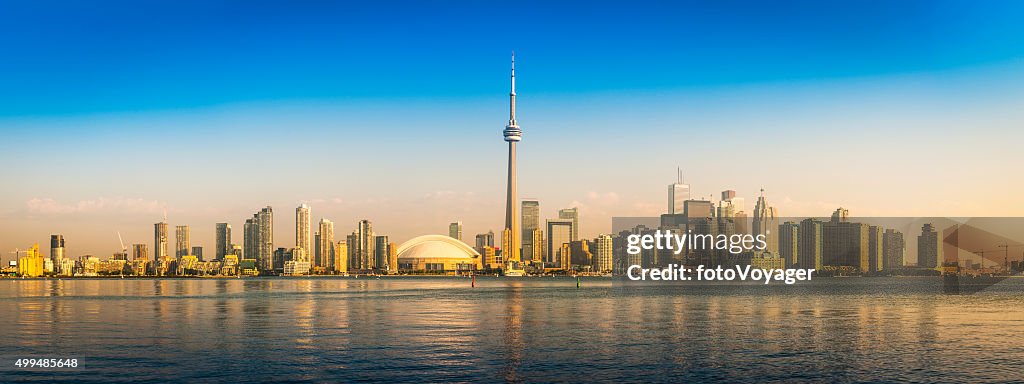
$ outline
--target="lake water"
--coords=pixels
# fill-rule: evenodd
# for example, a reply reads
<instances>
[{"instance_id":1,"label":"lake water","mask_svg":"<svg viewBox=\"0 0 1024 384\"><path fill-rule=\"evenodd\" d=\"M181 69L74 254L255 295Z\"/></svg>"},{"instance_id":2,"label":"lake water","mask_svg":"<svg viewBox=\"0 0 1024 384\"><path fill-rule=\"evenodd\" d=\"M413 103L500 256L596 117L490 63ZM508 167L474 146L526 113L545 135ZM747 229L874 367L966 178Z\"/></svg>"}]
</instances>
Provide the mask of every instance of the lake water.
<instances>
[{"instance_id":1,"label":"lake water","mask_svg":"<svg viewBox=\"0 0 1024 384\"><path fill-rule=\"evenodd\" d=\"M302 382L394 381L399 382L562 382L567 381L666 382L722 380L731 382L776 381L940 381L995 382L1024 381L1024 278L1010 278L974 295L943 296L939 278L822 278L792 286L748 284L629 284L602 278L583 279L581 288L570 278L479 278L475 289L468 278L404 278L102 279L0 280L0 381L65 379L135 382L264 380ZM34 371L14 368L13 358L78 358L79 368Z\"/></svg>"}]
</instances>

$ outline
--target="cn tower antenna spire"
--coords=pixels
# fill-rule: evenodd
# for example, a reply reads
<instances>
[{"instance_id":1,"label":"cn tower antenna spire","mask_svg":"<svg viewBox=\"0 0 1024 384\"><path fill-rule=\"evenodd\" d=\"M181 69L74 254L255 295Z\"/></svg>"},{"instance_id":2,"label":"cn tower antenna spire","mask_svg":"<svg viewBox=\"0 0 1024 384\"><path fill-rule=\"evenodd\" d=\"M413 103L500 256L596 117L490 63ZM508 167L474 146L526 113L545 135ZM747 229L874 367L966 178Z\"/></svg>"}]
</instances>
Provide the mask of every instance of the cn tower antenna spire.
<instances>
[{"instance_id":1,"label":"cn tower antenna spire","mask_svg":"<svg viewBox=\"0 0 1024 384\"><path fill-rule=\"evenodd\" d=\"M510 104L510 119L509 126L516 126L515 113L515 98L516 94L515 89L515 54L512 50L511 63L511 81Z\"/></svg>"}]
</instances>

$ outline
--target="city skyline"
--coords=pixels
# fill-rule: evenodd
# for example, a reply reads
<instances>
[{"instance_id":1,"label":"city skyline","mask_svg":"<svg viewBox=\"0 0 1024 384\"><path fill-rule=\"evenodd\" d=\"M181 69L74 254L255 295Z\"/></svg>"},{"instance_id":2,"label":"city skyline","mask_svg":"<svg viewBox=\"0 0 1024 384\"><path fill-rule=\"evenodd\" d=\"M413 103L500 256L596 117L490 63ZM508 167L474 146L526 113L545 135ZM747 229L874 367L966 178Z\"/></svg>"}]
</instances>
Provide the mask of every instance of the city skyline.
<instances>
[{"instance_id":1,"label":"city skyline","mask_svg":"<svg viewBox=\"0 0 1024 384\"><path fill-rule=\"evenodd\" d=\"M189 225L192 244L214 250L215 223L229 223L239 238L245 219L257 208L270 205L285 213L302 202L313 207L310 224L327 217L345 234L366 218L399 242L427 233L444 234L447 222L464 221L466 237L491 230L501 236L506 146L495 142L496 117L507 113L507 52L516 48L524 80L517 103L529 133L518 153L518 193L541 201L540 221L556 217L559 209L578 207L581 238L609 232L612 216L654 216L665 211L665 186L677 178L671 172L680 166L694 199L732 190L752 203L763 186L782 216L821 216L842 205L860 216L1024 216L1013 195L1024 183L1006 173L1024 164L1016 155L1024 113L1018 106L1024 73L1023 30L1004 8L907 2L896 8L853 7L857 17L842 18L816 8L781 14L778 21L744 18L755 13L725 12L716 5L663 5L625 10L597 4L588 15L548 21L532 4L510 11L540 29L511 37L470 21L458 25L480 32L468 45L427 44L384 52L328 32L349 33L350 27L329 23L294 28L260 6L234 24L306 42L265 62L259 48L237 43L238 35L189 18L189 11L168 10L168 25L150 26L133 18L138 6L127 6L108 16L49 9L51 19L73 26L110 22L133 38L151 38L178 48L171 50L122 45L88 32L63 41L47 32L15 42L12 56L21 58L0 64L11 76L7 94L0 96L0 137L13 146L0 150L0 176L0 249L24 248L58 233L68 237L70 254L104 254L119 250L117 231L126 242L152 244L151 226L167 213L169 226ZM0 32L23 32L38 9L11 5L10 12L0 12ZM285 20L364 12L383 23L380 9L345 10L329 5L326 11L288 9ZM426 39L463 35L436 21L417 24ZM63 82L39 77L54 63L74 62ZM75 43L95 43L98 51L130 55L122 63L98 52L94 57L75 49ZM292 220L278 220L276 245L291 246ZM770 50L738 40L767 26ZM209 34L209 44L189 33L171 34L182 22ZM469 14L498 15L491 5L462 5ZM569 44L581 32L610 45ZM388 24L416 19L410 8L387 20ZM393 43L408 34L374 36L372 40ZM823 36L802 36L803 30L820 25ZM323 61L323 69L288 65ZM669 16L710 20L678 23ZM643 23L619 19L630 15L655 22ZM969 21L945 22L953 16L970 15ZM219 55L203 48L231 47ZM713 48L718 45L737 47L734 53ZM126 80L107 69L122 69ZM848 30L869 32L847 37ZM54 48L40 52L32 44Z\"/></svg>"}]
</instances>

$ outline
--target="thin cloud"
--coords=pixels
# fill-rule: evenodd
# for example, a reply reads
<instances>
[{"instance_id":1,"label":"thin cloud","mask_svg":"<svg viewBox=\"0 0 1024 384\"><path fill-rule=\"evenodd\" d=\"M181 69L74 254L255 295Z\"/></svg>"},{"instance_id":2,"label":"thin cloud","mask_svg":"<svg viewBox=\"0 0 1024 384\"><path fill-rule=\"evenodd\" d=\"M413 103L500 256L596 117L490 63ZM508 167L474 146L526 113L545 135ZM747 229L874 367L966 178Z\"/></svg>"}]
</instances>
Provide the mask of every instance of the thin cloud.
<instances>
[{"instance_id":1,"label":"thin cloud","mask_svg":"<svg viewBox=\"0 0 1024 384\"><path fill-rule=\"evenodd\" d=\"M166 205L160 201L137 198L107 198L103 197L91 200L81 200L77 202L61 202L51 198L37 198L30 199L26 203L27 209L31 214L52 215L86 213L141 213L152 214L161 213L166 210Z\"/></svg>"}]
</instances>

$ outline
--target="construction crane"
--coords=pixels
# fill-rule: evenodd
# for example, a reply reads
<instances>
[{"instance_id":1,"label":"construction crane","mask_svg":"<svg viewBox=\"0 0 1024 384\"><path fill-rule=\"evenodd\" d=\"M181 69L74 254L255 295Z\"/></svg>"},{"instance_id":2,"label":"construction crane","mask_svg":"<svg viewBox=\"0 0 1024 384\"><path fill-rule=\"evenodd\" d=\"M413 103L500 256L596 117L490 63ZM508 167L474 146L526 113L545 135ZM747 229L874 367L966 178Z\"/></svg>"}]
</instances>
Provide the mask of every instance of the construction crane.
<instances>
[{"instance_id":1,"label":"construction crane","mask_svg":"<svg viewBox=\"0 0 1024 384\"><path fill-rule=\"evenodd\" d=\"M128 250L119 231L117 231L117 233L122 252L122 256L124 259L126 265L128 262ZM123 278L124 267L122 265L121 272L121 278Z\"/></svg>"},{"instance_id":2,"label":"construction crane","mask_svg":"<svg viewBox=\"0 0 1024 384\"><path fill-rule=\"evenodd\" d=\"M1024 248L1024 244L1019 243L1015 244L1006 243L995 246L999 249L981 250L972 252L979 255L982 259L982 267L984 267L984 254L987 252L992 253L997 252L1001 249L1004 253L1004 269L1009 271L1009 264L1008 257L1010 248ZM1024 264L1024 255L1023 253L1021 259Z\"/></svg>"}]
</instances>

